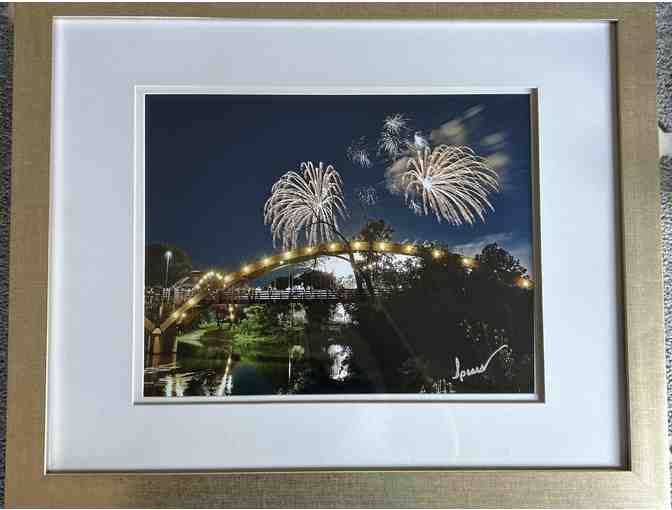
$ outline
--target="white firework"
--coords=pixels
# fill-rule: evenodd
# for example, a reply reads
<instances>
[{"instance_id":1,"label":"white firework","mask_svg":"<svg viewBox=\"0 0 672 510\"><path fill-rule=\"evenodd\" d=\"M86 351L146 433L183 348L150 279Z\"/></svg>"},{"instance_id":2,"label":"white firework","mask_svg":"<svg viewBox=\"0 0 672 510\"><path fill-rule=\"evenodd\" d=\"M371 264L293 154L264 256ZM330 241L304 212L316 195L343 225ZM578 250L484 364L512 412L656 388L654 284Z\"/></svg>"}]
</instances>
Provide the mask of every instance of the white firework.
<instances>
[{"instance_id":1,"label":"white firework","mask_svg":"<svg viewBox=\"0 0 672 510\"><path fill-rule=\"evenodd\" d=\"M344 202L341 177L331 164L325 167L321 161L317 167L311 162L302 162L299 172L291 171L284 174L272 187L271 194L264 207L264 222L271 226L274 245L280 240L284 249L291 249L297 246L301 232L305 234L305 239L310 245L333 240L338 226L338 219L347 216L347 209Z\"/></svg>"},{"instance_id":2,"label":"white firework","mask_svg":"<svg viewBox=\"0 0 672 510\"><path fill-rule=\"evenodd\" d=\"M408 159L406 172L401 177L406 200L412 210L427 215L433 212L439 222L444 219L452 225L473 224L479 217L483 222L486 209L494 210L488 197L490 193L498 191L499 185L497 173L488 166L486 162L467 147L441 145L431 150L427 148L419 150Z\"/></svg>"},{"instance_id":3,"label":"white firework","mask_svg":"<svg viewBox=\"0 0 672 510\"><path fill-rule=\"evenodd\" d=\"M402 129L406 128L408 121L404 114L399 113L392 115L388 116L384 119L383 126L384 131L387 131L393 133L401 133Z\"/></svg>"},{"instance_id":4,"label":"white firework","mask_svg":"<svg viewBox=\"0 0 672 510\"><path fill-rule=\"evenodd\" d=\"M406 139L406 135L408 131L408 119L404 114L398 113L386 117L383 122L383 125L378 142L378 153L383 154L392 159L396 159L405 153L409 143Z\"/></svg>"},{"instance_id":5,"label":"white firework","mask_svg":"<svg viewBox=\"0 0 672 510\"><path fill-rule=\"evenodd\" d=\"M412 212L417 215L421 215L422 213L422 207L416 203L413 199L411 199L408 205Z\"/></svg>"},{"instance_id":6,"label":"white firework","mask_svg":"<svg viewBox=\"0 0 672 510\"><path fill-rule=\"evenodd\" d=\"M375 205L378 201L378 195L375 188L371 186L364 187L356 189L356 194L358 199L360 203L363 207Z\"/></svg>"},{"instance_id":7,"label":"white firework","mask_svg":"<svg viewBox=\"0 0 672 510\"><path fill-rule=\"evenodd\" d=\"M354 141L347 149L347 156L353 163L366 168L370 168L372 164L367 146L365 137L361 137Z\"/></svg>"},{"instance_id":8,"label":"white firework","mask_svg":"<svg viewBox=\"0 0 672 510\"><path fill-rule=\"evenodd\" d=\"M427 141L422 135L420 131L416 131L414 134L414 141L413 143L414 149L418 150L426 148L429 148L429 145Z\"/></svg>"},{"instance_id":9,"label":"white firework","mask_svg":"<svg viewBox=\"0 0 672 510\"><path fill-rule=\"evenodd\" d=\"M407 141L397 133L385 130L382 130L378 143L378 152L387 156L392 159L396 159L405 153L407 146Z\"/></svg>"}]
</instances>

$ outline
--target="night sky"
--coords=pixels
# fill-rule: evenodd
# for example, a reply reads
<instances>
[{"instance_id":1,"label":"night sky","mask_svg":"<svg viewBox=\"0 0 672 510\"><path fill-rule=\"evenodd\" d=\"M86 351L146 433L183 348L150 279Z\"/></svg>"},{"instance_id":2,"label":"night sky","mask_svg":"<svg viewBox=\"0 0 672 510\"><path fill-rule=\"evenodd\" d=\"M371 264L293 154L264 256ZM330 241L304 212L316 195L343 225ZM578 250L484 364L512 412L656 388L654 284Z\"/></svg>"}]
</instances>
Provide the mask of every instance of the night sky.
<instances>
[{"instance_id":1,"label":"night sky","mask_svg":"<svg viewBox=\"0 0 672 510\"><path fill-rule=\"evenodd\" d=\"M341 173L350 218L341 224L349 234L358 231L365 219L355 193L359 187L374 186L380 202L366 213L369 218L382 218L395 229L395 241L437 241L464 255L473 255L492 240L513 253L530 271L532 240L530 129L529 96L523 94L505 95L381 96L306 96L148 95L146 101L146 243L162 243L180 247L190 256L196 269L215 267L231 270L275 251L269 227L263 222L263 207L274 182L286 171L297 170L302 160L331 164ZM375 145L384 117L402 112L410 121L413 131L419 130L434 146L439 140L470 146L478 154L489 159L500 175L502 191L491 198L495 211L487 213L486 222L457 227L438 222L433 215L417 216L405 205L403 196L390 194L385 183L386 164L378 157L371 168L356 166L347 156L347 147L362 135L368 137L375 158Z\"/></svg>"}]
</instances>

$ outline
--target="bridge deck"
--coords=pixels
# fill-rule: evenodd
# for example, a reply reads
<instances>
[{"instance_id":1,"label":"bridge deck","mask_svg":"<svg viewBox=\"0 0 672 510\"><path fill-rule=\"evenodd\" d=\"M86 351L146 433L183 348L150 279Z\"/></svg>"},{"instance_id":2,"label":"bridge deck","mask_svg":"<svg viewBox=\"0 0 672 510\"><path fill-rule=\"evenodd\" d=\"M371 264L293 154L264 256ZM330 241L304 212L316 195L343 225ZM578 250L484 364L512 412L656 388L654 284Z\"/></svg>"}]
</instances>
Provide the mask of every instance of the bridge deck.
<instances>
[{"instance_id":1,"label":"bridge deck","mask_svg":"<svg viewBox=\"0 0 672 510\"><path fill-rule=\"evenodd\" d=\"M361 300L367 297L365 293L356 289L303 289L281 290L233 290L232 289L214 291L211 300L211 304L250 304L275 302L279 303L286 302L353 302ZM390 290L377 290L377 294L388 294Z\"/></svg>"}]
</instances>

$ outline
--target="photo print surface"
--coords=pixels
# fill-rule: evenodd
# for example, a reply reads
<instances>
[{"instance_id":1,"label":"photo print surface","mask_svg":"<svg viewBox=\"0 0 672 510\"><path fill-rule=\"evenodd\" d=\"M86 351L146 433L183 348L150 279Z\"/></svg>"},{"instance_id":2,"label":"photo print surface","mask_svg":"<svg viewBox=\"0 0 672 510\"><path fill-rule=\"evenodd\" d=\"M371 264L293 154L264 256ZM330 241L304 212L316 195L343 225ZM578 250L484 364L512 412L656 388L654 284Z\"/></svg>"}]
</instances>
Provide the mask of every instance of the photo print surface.
<instances>
[{"instance_id":1,"label":"photo print surface","mask_svg":"<svg viewBox=\"0 0 672 510\"><path fill-rule=\"evenodd\" d=\"M213 397L331 395L432 395L533 394L536 386L535 277L531 95L517 94L363 95L149 94L145 96L145 307L144 395L148 397Z\"/></svg>"}]
</instances>

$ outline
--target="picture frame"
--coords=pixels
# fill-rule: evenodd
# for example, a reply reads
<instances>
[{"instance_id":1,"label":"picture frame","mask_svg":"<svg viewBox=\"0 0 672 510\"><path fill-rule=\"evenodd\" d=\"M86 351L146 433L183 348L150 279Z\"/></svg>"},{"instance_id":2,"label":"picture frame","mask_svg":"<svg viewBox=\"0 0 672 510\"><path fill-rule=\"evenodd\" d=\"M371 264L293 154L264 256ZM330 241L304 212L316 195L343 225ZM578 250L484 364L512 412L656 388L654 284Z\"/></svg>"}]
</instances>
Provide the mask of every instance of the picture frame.
<instances>
[{"instance_id":1,"label":"picture frame","mask_svg":"<svg viewBox=\"0 0 672 510\"><path fill-rule=\"evenodd\" d=\"M660 255L659 184L657 163L655 109L655 5L649 4L150 4L53 4L16 6L15 19L16 48L14 93L10 315L10 358L8 382L7 503L10 507L68 507L91 506L132 507L328 506L521 507L647 507L668 505L669 483L665 426L665 376L663 358L662 283ZM45 466L46 386L50 199L51 75L52 19L63 16L112 16L341 19L569 20L608 20L614 22L618 142L618 185L620 192L621 281L623 297L627 390L628 455L623 469L510 469L428 470L356 470L265 472L47 473Z\"/></svg>"}]
</instances>

